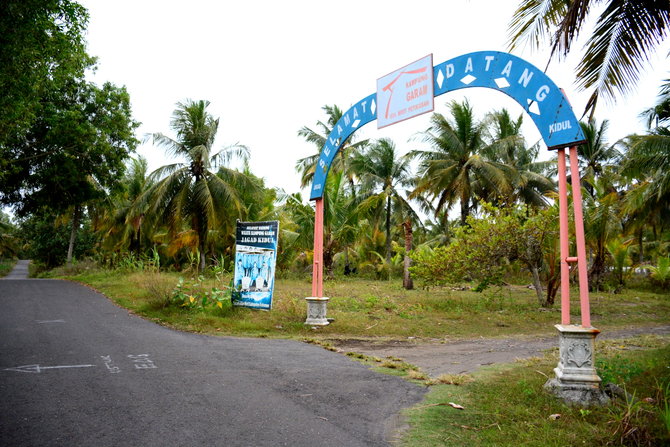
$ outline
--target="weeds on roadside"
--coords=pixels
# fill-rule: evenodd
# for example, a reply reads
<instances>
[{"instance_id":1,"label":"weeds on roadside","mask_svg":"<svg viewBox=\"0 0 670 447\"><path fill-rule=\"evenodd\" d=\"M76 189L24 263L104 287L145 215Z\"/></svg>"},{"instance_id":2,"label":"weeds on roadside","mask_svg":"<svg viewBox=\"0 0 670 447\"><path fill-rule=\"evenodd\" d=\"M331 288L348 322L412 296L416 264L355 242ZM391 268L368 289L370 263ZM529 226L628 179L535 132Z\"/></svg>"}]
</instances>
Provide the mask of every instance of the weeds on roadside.
<instances>
[{"instance_id":1,"label":"weeds on roadside","mask_svg":"<svg viewBox=\"0 0 670 447\"><path fill-rule=\"evenodd\" d=\"M154 245L150 255L140 254L129 252L121 254L113 253L111 257L102 264L116 270L127 273L142 272L160 272L161 260L157 249Z\"/></svg>"},{"instance_id":2,"label":"weeds on roadside","mask_svg":"<svg viewBox=\"0 0 670 447\"><path fill-rule=\"evenodd\" d=\"M213 306L223 309L224 303L227 303L225 290L214 287L207 290L203 284L204 277L199 275L196 279L190 282L186 282L180 277L178 282L173 291L171 299L172 303L180 307L191 309L197 308L202 309Z\"/></svg>"},{"instance_id":3,"label":"weeds on roadside","mask_svg":"<svg viewBox=\"0 0 670 447\"><path fill-rule=\"evenodd\" d=\"M617 445L632 446L652 446L657 445L650 428L653 425L654 413L645 402L637 399L634 394L622 404L615 402L611 410L613 418L609 423L612 427L612 435ZM611 440L609 444L615 444Z\"/></svg>"},{"instance_id":4,"label":"weeds on roadside","mask_svg":"<svg viewBox=\"0 0 670 447\"><path fill-rule=\"evenodd\" d=\"M0 259L0 277L3 277L7 275L13 268L16 262L16 261L9 259Z\"/></svg>"}]
</instances>

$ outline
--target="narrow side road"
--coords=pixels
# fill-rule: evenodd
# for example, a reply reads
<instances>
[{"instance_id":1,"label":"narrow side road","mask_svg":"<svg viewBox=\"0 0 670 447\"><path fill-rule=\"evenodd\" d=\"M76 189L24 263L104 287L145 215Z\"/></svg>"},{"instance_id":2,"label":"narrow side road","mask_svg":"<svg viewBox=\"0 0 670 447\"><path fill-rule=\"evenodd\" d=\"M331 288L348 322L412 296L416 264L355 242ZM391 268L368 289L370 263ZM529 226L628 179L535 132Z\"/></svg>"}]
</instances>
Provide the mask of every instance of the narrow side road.
<instances>
[{"instance_id":1,"label":"narrow side road","mask_svg":"<svg viewBox=\"0 0 670 447\"><path fill-rule=\"evenodd\" d=\"M1 279L13 280L28 279L29 271L28 269L30 261L28 260L18 260L11 272Z\"/></svg>"},{"instance_id":2,"label":"narrow side road","mask_svg":"<svg viewBox=\"0 0 670 447\"><path fill-rule=\"evenodd\" d=\"M354 352L383 358L388 356L397 357L421 368L423 372L434 378L444 374L461 374L472 373L485 366L500 363L510 363L516 360L544 355L544 351L553 348L558 348L558 335L551 337L539 337L523 336L512 338L487 338L453 341L445 343L418 343L403 341L395 341L379 343L354 340L331 340L335 347L342 352ZM600 340L624 338L643 334L658 335L670 334L670 325L659 325L661 326L642 327L613 331L606 331L598 335L596 343Z\"/></svg>"},{"instance_id":3,"label":"narrow side road","mask_svg":"<svg viewBox=\"0 0 670 447\"><path fill-rule=\"evenodd\" d=\"M128 314L101 295L79 284L55 280L7 280L0 281L0 445L25 446L376 446L388 445L399 411L420 401L426 390L398 378L377 374L341 355L296 341L210 337L173 331Z\"/></svg>"}]
</instances>

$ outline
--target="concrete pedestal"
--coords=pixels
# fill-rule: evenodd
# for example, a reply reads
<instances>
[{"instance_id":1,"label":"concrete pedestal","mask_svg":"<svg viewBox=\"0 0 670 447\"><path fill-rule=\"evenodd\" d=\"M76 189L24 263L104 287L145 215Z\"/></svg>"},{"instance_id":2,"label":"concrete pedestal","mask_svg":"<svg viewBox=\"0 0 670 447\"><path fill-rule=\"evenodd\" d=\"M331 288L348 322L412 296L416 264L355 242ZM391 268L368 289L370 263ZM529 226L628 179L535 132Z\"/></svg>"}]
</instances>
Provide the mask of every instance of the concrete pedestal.
<instances>
[{"instance_id":1,"label":"concrete pedestal","mask_svg":"<svg viewBox=\"0 0 670 447\"><path fill-rule=\"evenodd\" d=\"M555 325L559 332L559 364L554 370L557 377L546 382L545 388L569 404L588 407L607 404L610 400L600 387L601 380L595 369L595 338L600 331L594 328L586 328L574 325Z\"/></svg>"},{"instance_id":2,"label":"concrete pedestal","mask_svg":"<svg viewBox=\"0 0 670 447\"><path fill-rule=\"evenodd\" d=\"M324 326L330 324L326 317L327 309L327 303L330 298L324 297L306 297L307 305L307 318L305 322L306 325L317 326Z\"/></svg>"}]
</instances>

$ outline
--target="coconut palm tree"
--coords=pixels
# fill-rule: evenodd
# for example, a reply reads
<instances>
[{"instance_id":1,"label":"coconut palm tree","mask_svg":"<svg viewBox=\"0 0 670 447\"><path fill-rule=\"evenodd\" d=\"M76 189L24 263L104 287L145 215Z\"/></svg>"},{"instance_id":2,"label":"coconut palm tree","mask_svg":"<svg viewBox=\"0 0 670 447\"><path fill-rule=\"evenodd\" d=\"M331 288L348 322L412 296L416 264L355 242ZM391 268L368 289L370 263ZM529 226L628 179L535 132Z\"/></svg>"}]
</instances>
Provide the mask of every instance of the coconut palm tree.
<instances>
[{"instance_id":1,"label":"coconut palm tree","mask_svg":"<svg viewBox=\"0 0 670 447\"><path fill-rule=\"evenodd\" d=\"M155 133L151 135L154 144L165 149L169 155L186 158L186 162L179 162L161 167L151 174L151 178L156 181L142 196L137 206L148 205L148 214L154 220L166 222L170 231L174 235L186 229L192 233L197 243L199 254L199 271L205 268L208 237L210 231L217 227L218 223L227 219L231 213L237 217L242 218L244 214L244 207L237 189L220 175L216 175L212 170L218 167L219 173L224 172L229 179L236 179L238 185L243 185L247 188L254 188L253 182L247 181L243 174L226 166L235 157L248 158L249 151L246 147L239 145L231 145L212 155L215 138L220 122L206 111L209 101L194 101L188 100L184 103L178 103L171 120L170 126L177 135L174 139L161 133Z\"/></svg>"},{"instance_id":2,"label":"coconut palm tree","mask_svg":"<svg viewBox=\"0 0 670 447\"><path fill-rule=\"evenodd\" d=\"M670 119L670 79L666 79L661 86L658 100L656 105L642 112L641 117L646 118L647 126L650 130L663 124L668 122Z\"/></svg>"},{"instance_id":3,"label":"coconut palm tree","mask_svg":"<svg viewBox=\"0 0 670 447\"><path fill-rule=\"evenodd\" d=\"M663 0L635 1L627 0L609 0L604 2L593 0L568 1L560 0L521 0L510 23L510 51L527 42L534 48L541 47L547 37L551 40L550 62L554 57L564 57L569 53L596 5L605 3L605 7L598 17L594 28L585 45L586 49L576 70L576 81L579 88L594 89L586 106L585 115L590 109L592 118L598 100L601 96L610 101L620 94L630 93L637 82L650 53L667 37L670 26L670 2Z\"/></svg>"},{"instance_id":4,"label":"coconut palm tree","mask_svg":"<svg viewBox=\"0 0 670 447\"><path fill-rule=\"evenodd\" d=\"M578 147L578 158L580 171L584 185L591 194L593 194L595 182L603 175L605 168L616 165L620 162L621 154L615 145L608 145L606 136L609 126L609 120L604 120L598 125L595 119L591 119L587 122L579 122L587 141Z\"/></svg>"},{"instance_id":5,"label":"coconut palm tree","mask_svg":"<svg viewBox=\"0 0 670 447\"><path fill-rule=\"evenodd\" d=\"M586 243L590 250L592 255L591 265L588 274L589 287L593 290L600 290L605 272L608 252L607 245L611 240L620 236L623 231L621 215L621 198L614 186L617 182L617 173L612 169L607 169L594 185L594 193L585 195L584 223Z\"/></svg>"},{"instance_id":6,"label":"coconut palm tree","mask_svg":"<svg viewBox=\"0 0 670 447\"><path fill-rule=\"evenodd\" d=\"M316 154L300 159L296 162L296 169L301 175L301 187L306 187L312 182L320 152L324 146L328 136L339 120L343 115L343 111L336 105L331 106L327 105L322 107L328 117L327 122L318 121L316 126L318 130L314 130L304 125L298 132L298 136L303 137L306 141L314 144L317 150ZM347 172L348 159L367 144L369 140L363 140L356 143L353 135L342 147L339 152L331 167L331 171L335 172L344 171L350 186L353 186L353 179L352 174Z\"/></svg>"},{"instance_id":7,"label":"coconut palm tree","mask_svg":"<svg viewBox=\"0 0 670 447\"><path fill-rule=\"evenodd\" d=\"M96 229L102 236L102 248L113 251L126 248L139 255L142 251L142 240L146 238L144 220L146 209L140 209L137 205L137 201L151 184L148 175L148 163L145 157L139 156L135 158L131 158L127 165L127 169L121 182L121 188L109 197L109 206L105 207L99 220L100 224L96 225Z\"/></svg>"},{"instance_id":8,"label":"coconut palm tree","mask_svg":"<svg viewBox=\"0 0 670 447\"><path fill-rule=\"evenodd\" d=\"M624 212L637 222L638 242L640 249L640 257L642 261L643 233L643 227L651 228L655 235L667 228L670 221L670 128L659 127L647 135L638 135L628 137L625 142L628 149L622 163L621 171L624 176L631 180L632 186L626 193L624 204Z\"/></svg>"},{"instance_id":9,"label":"coconut palm tree","mask_svg":"<svg viewBox=\"0 0 670 447\"><path fill-rule=\"evenodd\" d=\"M412 183L410 172L410 159L399 157L394 142L387 138L383 138L371 144L367 150L356 155L351 162L352 171L361 179L360 190L363 194L359 197L361 201L357 208L365 214L371 214L379 219L383 215L386 238L385 246L386 250L385 257L386 263L390 265L392 255L391 232L392 220L396 220L404 228L406 251L406 259L405 286L411 288L409 276L409 250L411 250L412 223L420 220L416 213L402 193L401 187L409 187Z\"/></svg>"},{"instance_id":10,"label":"coconut palm tree","mask_svg":"<svg viewBox=\"0 0 670 447\"><path fill-rule=\"evenodd\" d=\"M513 190L510 178L510 171L504 164L486 159L487 145L482 136L483 126L475 120L472 108L466 99L463 103L453 101L449 104L451 119L439 113L434 113L431 118L431 126L419 135L423 141L429 143L431 148L427 150L417 150L410 152L410 157L417 157L420 161L418 184L410 197L425 195L438 200L435 209L436 214L444 209L449 210L456 202L460 202L460 222L464 226L472 208L476 206L475 197L476 192L489 196L505 196Z\"/></svg>"},{"instance_id":11,"label":"coconut palm tree","mask_svg":"<svg viewBox=\"0 0 670 447\"><path fill-rule=\"evenodd\" d=\"M356 213L356 200L347 187L347 180L343 170L329 174L324 193L324 243L323 262L327 277L334 278L335 255L341 251L345 256L345 266L349 264L348 255L350 246L355 241L358 234L358 217Z\"/></svg>"},{"instance_id":12,"label":"coconut palm tree","mask_svg":"<svg viewBox=\"0 0 670 447\"><path fill-rule=\"evenodd\" d=\"M509 196L498 198L488 198L493 204L500 201L508 206L519 201L533 208L545 207L547 203L546 195L556 190L554 182L546 175L554 165L554 161L536 161L540 148L538 144L528 147L521 131L523 120L523 114L513 121L506 108L487 114L484 128L488 145L485 149L489 159L500 163L506 167L513 188Z\"/></svg>"}]
</instances>

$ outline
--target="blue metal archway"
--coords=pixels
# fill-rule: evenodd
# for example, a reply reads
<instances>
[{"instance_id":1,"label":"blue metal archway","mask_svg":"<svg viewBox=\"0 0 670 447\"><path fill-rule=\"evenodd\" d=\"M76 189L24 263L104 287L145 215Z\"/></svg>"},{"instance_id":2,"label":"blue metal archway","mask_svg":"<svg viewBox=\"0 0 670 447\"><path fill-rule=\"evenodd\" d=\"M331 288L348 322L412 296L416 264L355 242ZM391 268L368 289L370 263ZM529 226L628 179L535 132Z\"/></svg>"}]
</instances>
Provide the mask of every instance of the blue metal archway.
<instances>
[{"instance_id":1,"label":"blue metal archway","mask_svg":"<svg viewBox=\"0 0 670 447\"><path fill-rule=\"evenodd\" d=\"M433 67L434 73L434 97L455 90L474 87L481 87L497 90L511 97L531 116L549 150L575 146L582 143L585 139L578 121L566 97L550 78L539 69L521 58L507 53L487 51L466 54L446 61ZM322 198L326 180L332 161L346 140L357 130L366 124L377 119L377 102L376 93L364 98L352 106L335 125L321 151L313 181L310 196L311 200Z\"/></svg>"}]
</instances>

